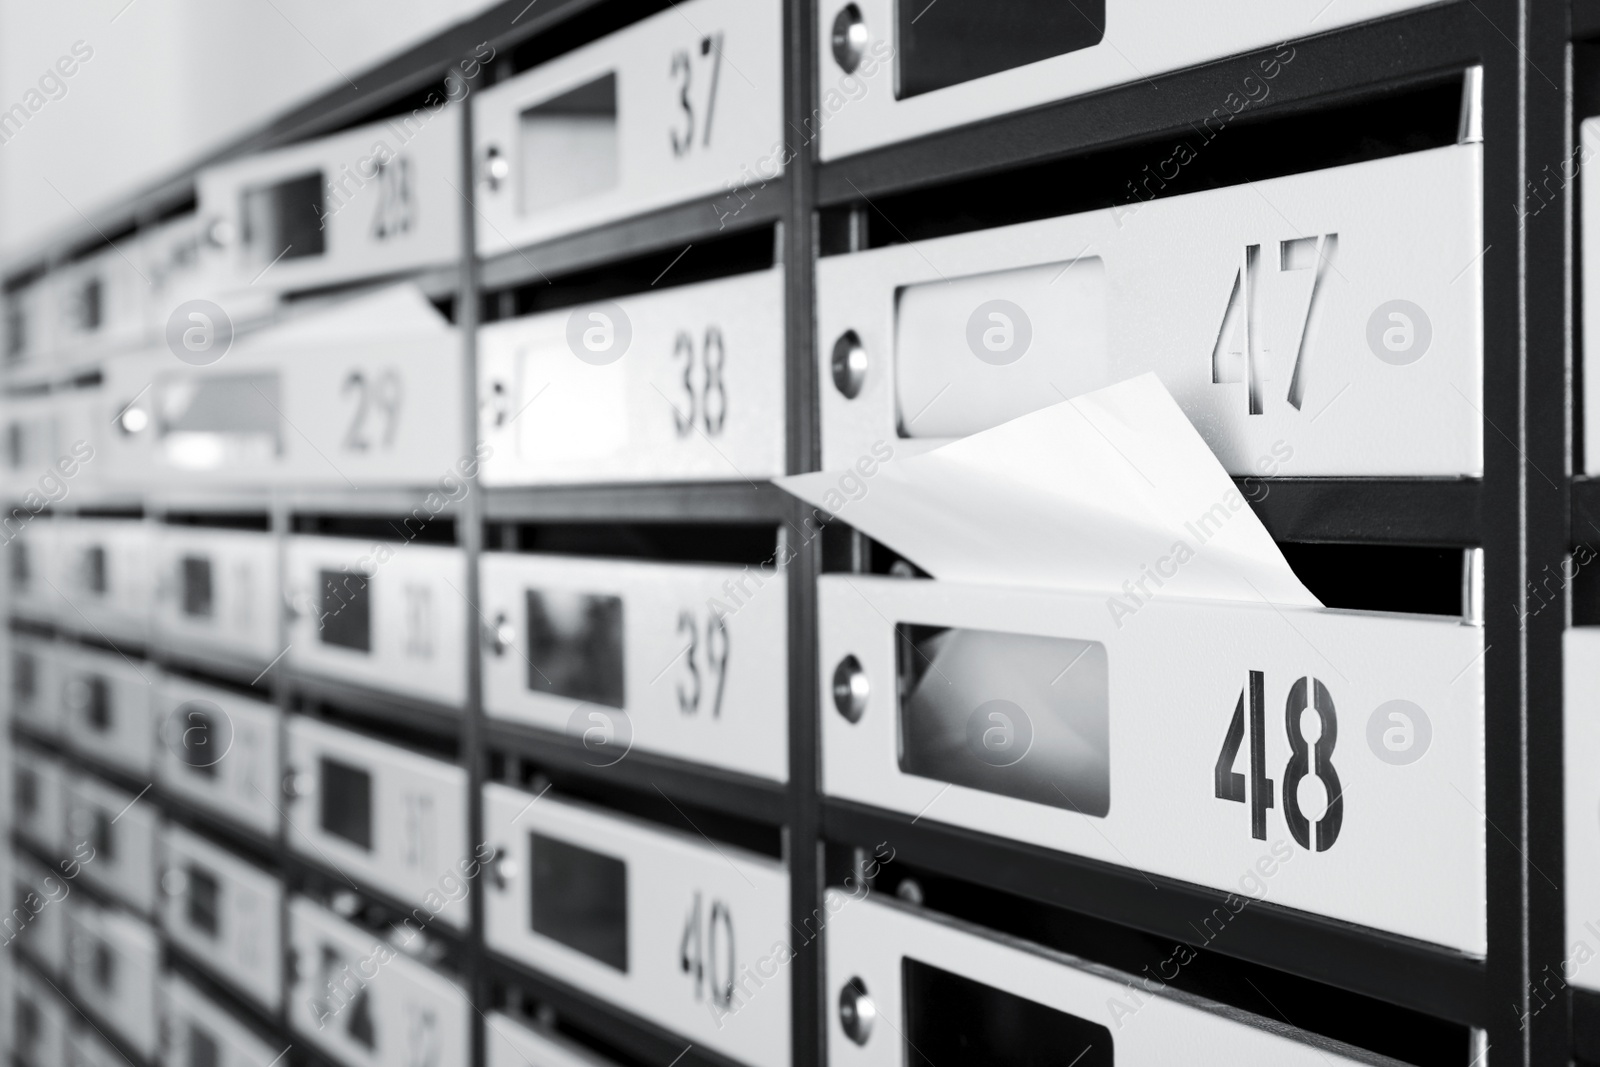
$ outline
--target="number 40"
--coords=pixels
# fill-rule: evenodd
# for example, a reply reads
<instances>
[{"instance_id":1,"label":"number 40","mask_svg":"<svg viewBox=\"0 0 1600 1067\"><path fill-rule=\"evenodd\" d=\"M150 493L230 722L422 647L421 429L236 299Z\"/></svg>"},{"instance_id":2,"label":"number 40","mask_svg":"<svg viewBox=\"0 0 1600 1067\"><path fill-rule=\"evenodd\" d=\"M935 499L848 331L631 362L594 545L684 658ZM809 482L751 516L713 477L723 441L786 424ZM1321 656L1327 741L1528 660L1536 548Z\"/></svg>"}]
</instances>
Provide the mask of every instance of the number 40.
<instances>
[{"instance_id":1,"label":"number 40","mask_svg":"<svg viewBox=\"0 0 1600 1067\"><path fill-rule=\"evenodd\" d=\"M1285 705L1285 727L1291 754L1283 775L1283 810L1291 834L1302 847L1312 848L1312 823L1301 810L1298 799L1298 785L1311 770L1313 754L1316 774L1328 796L1327 808L1315 824L1315 851L1329 850L1337 839L1342 825L1342 787L1331 757L1337 740L1337 714L1330 692L1321 680L1306 676L1292 683ZM1247 685L1240 694L1214 769L1215 795L1221 799L1250 805L1252 837L1261 841L1266 839L1266 809L1274 807L1274 782L1266 776L1264 672L1250 671ZM1319 715L1320 731L1314 744L1306 740L1301 730L1302 714L1308 707ZM1250 745L1249 778L1233 769L1248 731Z\"/></svg>"}]
</instances>

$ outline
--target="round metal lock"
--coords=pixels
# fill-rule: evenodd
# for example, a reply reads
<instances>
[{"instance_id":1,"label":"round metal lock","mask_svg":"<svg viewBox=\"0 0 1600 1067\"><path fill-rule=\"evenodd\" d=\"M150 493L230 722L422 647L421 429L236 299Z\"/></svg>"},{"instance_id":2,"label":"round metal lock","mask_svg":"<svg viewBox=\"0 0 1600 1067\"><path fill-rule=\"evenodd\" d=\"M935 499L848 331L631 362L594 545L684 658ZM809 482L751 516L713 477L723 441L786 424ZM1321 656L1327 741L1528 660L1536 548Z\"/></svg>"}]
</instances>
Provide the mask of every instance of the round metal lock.
<instances>
[{"instance_id":1,"label":"round metal lock","mask_svg":"<svg viewBox=\"0 0 1600 1067\"><path fill-rule=\"evenodd\" d=\"M861 393L867 371L868 361L867 353L857 333L850 329L838 338L832 350L831 365L832 378L837 390L848 399L854 399Z\"/></svg>"},{"instance_id":2,"label":"round metal lock","mask_svg":"<svg viewBox=\"0 0 1600 1067\"><path fill-rule=\"evenodd\" d=\"M876 1007L867 992L865 985L859 977L852 977L839 992L839 1014L841 1026L847 1036L857 1045L864 1046L869 1040L876 1016Z\"/></svg>"},{"instance_id":3,"label":"round metal lock","mask_svg":"<svg viewBox=\"0 0 1600 1067\"><path fill-rule=\"evenodd\" d=\"M169 896L177 897L182 895L188 890L188 877L186 872L178 868L169 868L161 875L161 889Z\"/></svg>"},{"instance_id":4,"label":"round metal lock","mask_svg":"<svg viewBox=\"0 0 1600 1067\"><path fill-rule=\"evenodd\" d=\"M852 723L859 722L866 709L870 690L869 680L858 659L852 653L839 662L833 675L832 690L835 707L842 716Z\"/></svg>"},{"instance_id":5,"label":"round metal lock","mask_svg":"<svg viewBox=\"0 0 1600 1067\"><path fill-rule=\"evenodd\" d=\"M865 54L870 38L861 10L856 3L847 3L837 14L832 27L831 44L833 57L840 68L847 74L852 74L857 70Z\"/></svg>"},{"instance_id":6,"label":"round metal lock","mask_svg":"<svg viewBox=\"0 0 1600 1067\"><path fill-rule=\"evenodd\" d=\"M308 795L311 791L313 784L308 774L290 768L283 776L282 789L285 797L292 800Z\"/></svg>"},{"instance_id":7,"label":"round metal lock","mask_svg":"<svg viewBox=\"0 0 1600 1067\"><path fill-rule=\"evenodd\" d=\"M504 655L506 651L514 646L516 639L516 628L511 625L507 615L502 612L497 614L492 625L486 625L484 629L484 641L497 657Z\"/></svg>"},{"instance_id":8,"label":"round metal lock","mask_svg":"<svg viewBox=\"0 0 1600 1067\"><path fill-rule=\"evenodd\" d=\"M496 192L502 183L509 177L510 169L510 164L508 159L496 145L490 145L486 151L483 170L483 180L491 192Z\"/></svg>"},{"instance_id":9,"label":"round metal lock","mask_svg":"<svg viewBox=\"0 0 1600 1067\"><path fill-rule=\"evenodd\" d=\"M896 886L895 895L900 899L911 905L920 906L924 903L925 898L923 890L919 882L912 878L905 878Z\"/></svg>"},{"instance_id":10,"label":"round metal lock","mask_svg":"<svg viewBox=\"0 0 1600 1067\"><path fill-rule=\"evenodd\" d=\"M230 220L219 218L211 221L205 231L205 239L212 246L218 248L225 248L233 242L235 235L235 226Z\"/></svg>"},{"instance_id":11,"label":"round metal lock","mask_svg":"<svg viewBox=\"0 0 1600 1067\"><path fill-rule=\"evenodd\" d=\"M491 861L489 867L491 876L497 890L504 890L518 877L519 869L515 860L509 856L509 850L502 846L497 846L495 856Z\"/></svg>"}]
</instances>

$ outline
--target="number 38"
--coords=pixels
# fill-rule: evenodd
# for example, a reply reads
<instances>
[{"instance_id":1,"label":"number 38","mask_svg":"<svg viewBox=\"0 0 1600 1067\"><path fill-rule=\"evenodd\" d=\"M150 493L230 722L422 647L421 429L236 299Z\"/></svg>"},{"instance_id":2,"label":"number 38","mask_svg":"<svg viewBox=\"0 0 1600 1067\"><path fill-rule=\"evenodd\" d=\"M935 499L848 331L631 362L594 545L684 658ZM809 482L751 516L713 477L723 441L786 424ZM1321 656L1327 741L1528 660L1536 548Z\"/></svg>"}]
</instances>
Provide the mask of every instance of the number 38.
<instances>
[{"instance_id":1,"label":"number 38","mask_svg":"<svg viewBox=\"0 0 1600 1067\"><path fill-rule=\"evenodd\" d=\"M1291 754L1283 774L1283 808L1290 833L1302 847L1312 848L1312 830L1315 826L1315 851L1326 851L1336 842L1342 825L1342 786L1331 757L1337 740L1337 715L1331 693L1321 680L1305 675L1291 684L1285 704L1285 727ZM1250 671L1247 685L1240 694L1213 772L1216 798L1250 805L1253 838L1265 841L1265 810L1274 806L1274 782L1266 776L1264 672ZM1298 786L1313 768L1328 797L1323 815L1313 823L1299 807ZM1307 741L1302 731L1302 716L1307 709L1315 712L1321 726L1315 742ZM1250 745L1248 776L1232 771L1248 730Z\"/></svg>"}]
</instances>

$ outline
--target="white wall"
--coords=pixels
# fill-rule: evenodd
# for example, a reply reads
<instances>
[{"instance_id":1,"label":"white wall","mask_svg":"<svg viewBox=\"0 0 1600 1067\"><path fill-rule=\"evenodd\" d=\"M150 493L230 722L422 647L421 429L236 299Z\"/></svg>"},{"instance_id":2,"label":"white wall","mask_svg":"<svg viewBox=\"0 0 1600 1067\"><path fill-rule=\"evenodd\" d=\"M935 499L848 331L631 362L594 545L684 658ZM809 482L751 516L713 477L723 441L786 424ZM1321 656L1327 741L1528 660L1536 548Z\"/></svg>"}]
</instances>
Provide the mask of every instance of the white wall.
<instances>
[{"instance_id":1,"label":"white wall","mask_svg":"<svg viewBox=\"0 0 1600 1067\"><path fill-rule=\"evenodd\" d=\"M131 0L0 0L0 122L14 104L37 108L25 121L0 128L0 260L28 246L157 179L315 94L350 79L359 87L361 70L491 5L495 0ZM79 52L93 51L72 76L55 81L55 64L80 41Z\"/></svg>"}]
</instances>

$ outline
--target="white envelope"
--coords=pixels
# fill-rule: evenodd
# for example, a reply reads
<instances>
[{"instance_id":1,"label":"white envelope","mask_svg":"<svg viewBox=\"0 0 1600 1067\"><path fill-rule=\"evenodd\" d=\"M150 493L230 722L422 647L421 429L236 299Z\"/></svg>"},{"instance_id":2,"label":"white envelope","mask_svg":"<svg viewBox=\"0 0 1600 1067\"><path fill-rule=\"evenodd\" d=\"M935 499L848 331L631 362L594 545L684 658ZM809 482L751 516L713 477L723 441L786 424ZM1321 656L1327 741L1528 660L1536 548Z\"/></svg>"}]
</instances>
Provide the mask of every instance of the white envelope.
<instances>
[{"instance_id":1,"label":"white envelope","mask_svg":"<svg viewBox=\"0 0 1600 1067\"><path fill-rule=\"evenodd\" d=\"M1215 599L1316 607L1321 604L1299 581L1235 484L1156 376L1150 372L1020 417L920 455L883 459L887 446L846 469L778 478L779 486L848 522L940 579L970 583L1099 592Z\"/></svg>"}]
</instances>

